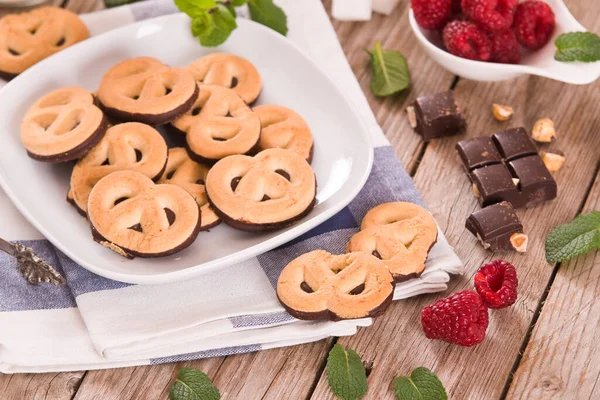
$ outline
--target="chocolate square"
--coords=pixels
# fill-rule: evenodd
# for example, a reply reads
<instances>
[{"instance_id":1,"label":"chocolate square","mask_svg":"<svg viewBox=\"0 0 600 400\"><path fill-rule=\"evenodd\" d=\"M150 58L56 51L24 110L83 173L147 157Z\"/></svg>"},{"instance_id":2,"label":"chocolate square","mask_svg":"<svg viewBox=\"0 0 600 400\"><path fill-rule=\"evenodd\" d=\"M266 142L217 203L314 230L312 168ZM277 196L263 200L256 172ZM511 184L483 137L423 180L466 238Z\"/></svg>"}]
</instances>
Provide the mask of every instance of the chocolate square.
<instances>
[{"instance_id":1,"label":"chocolate square","mask_svg":"<svg viewBox=\"0 0 600 400\"><path fill-rule=\"evenodd\" d=\"M484 248L494 251L499 249L510 250L516 250L510 240L513 234L523 232L523 227L513 207L507 202L500 202L477 211L470 215L466 222L465 227L482 242Z\"/></svg>"},{"instance_id":2,"label":"chocolate square","mask_svg":"<svg viewBox=\"0 0 600 400\"><path fill-rule=\"evenodd\" d=\"M520 127L521 128L515 128L495 133L492 137L492 139L500 152L503 158L507 161L517 158L537 154L537 150L535 145L524 128Z\"/></svg>"},{"instance_id":3,"label":"chocolate square","mask_svg":"<svg viewBox=\"0 0 600 400\"><path fill-rule=\"evenodd\" d=\"M502 158L491 138L483 136L461 141L456 145L456 149L460 156L465 167L468 171L488 165L495 164L502 162Z\"/></svg>"},{"instance_id":4,"label":"chocolate square","mask_svg":"<svg viewBox=\"0 0 600 400\"><path fill-rule=\"evenodd\" d=\"M513 160L507 164L513 176L519 179L519 187L523 197L521 200L521 206L526 207L556 198L557 194L557 186L556 182L544 164L540 157L536 155L526 157Z\"/></svg>"},{"instance_id":5,"label":"chocolate square","mask_svg":"<svg viewBox=\"0 0 600 400\"><path fill-rule=\"evenodd\" d=\"M470 177L480 193L478 199L482 207L483 207L506 200L512 202L519 199L520 194L512 179L513 177L505 164L501 163L487 166L473 170Z\"/></svg>"},{"instance_id":6,"label":"chocolate square","mask_svg":"<svg viewBox=\"0 0 600 400\"><path fill-rule=\"evenodd\" d=\"M466 123L455 101L454 93L450 91L418 97L413 104L416 120L416 124L415 131L421 135L425 141L435 138L457 134L465 129Z\"/></svg>"}]
</instances>

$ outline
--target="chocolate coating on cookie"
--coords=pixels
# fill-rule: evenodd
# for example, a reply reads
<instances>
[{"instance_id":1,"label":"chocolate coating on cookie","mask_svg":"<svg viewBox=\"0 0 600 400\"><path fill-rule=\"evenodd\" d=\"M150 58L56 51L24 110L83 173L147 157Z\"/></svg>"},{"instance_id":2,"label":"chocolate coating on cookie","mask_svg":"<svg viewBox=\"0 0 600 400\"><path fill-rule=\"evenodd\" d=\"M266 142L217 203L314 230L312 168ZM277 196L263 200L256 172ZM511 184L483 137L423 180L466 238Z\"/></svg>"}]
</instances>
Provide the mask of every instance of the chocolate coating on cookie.
<instances>
[{"instance_id":1,"label":"chocolate coating on cookie","mask_svg":"<svg viewBox=\"0 0 600 400\"><path fill-rule=\"evenodd\" d=\"M94 240L126 257L160 257L173 254L184 249L193 243L200 231L201 221L200 209L194 198L185 190L175 185L163 184L156 184L146 176L134 171L118 171L110 174L100 180L91 191L88 203L88 216L92 229Z\"/></svg>"},{"instance_id":2,"label":"chocolate coating on cookie","mask_svg":"<svg viewBox=\"0 0 600 400\"><path fill-rule=\"evenodd\" d=\"M195 102L198 95L198 88L193 77L186 70L165 65L158 60L150 57L140 57L126 60L113 67L103 76L98 92L98 98L102 107L108 115L118 120L127 121L135 121L153 125L159 125L171 122L189 110Z\"/></svg>"},{"instance_id":3,"label":"chocolate coating on cookie","mask_svg":"<svg viewBox=\"0 0 600 400\"><path fill-rule=\"evenodd\" d=\"M93 96L83 88L77 87L68 87L48 93L33 104L26 113L21 124L20 131L21 140L30 157L40 161L49 162L63 162L78 159L84 155L101 140L107 128L108 123L102 112L94 103Z\"/></svg>"},{"instance_id":4,"label":"chocolate coating on cookie","mask_svg":"<svg viewBox=\"0 0 600 400\"><path fill-rule=\"evenodd\" d=\"M166 166L168 154L167 144L158 131L150 126L134 122L129 122L110 127L101 142L74 166L71 178L71 191L73 200L80 212L86 212L89 193L97 182L104 177L116 171L130 170L138 172L151 179L156 179L161 176Z\"/></svg>"},{"instance_id":5,"label":"chocolate coating on cookie","mask_svg":"<svg viewBox=\"0 0 600 400\"><path fill-rule=\"evenodd\" d=\"M217 214L224 222L235 228L250 231L259 231L279 229L288 225L308 214L315 204L316 188L316 178L309 164L301 157L292 151L281 149L269 149L259 153L254 157L239 155L228 157L216 163L208 173L206 184L208 199Z\"/></svg>"},{"instance_id":6,"label":"chocolate coating on cookie","mask_svg":"<svg viewBox=\"0 0 600 400\"><path fill-rule=\"evenodd\" d=\"M258 97L262 88L262 83L260 75L252 63L245 59L236 55L224 53L214 53L199 59L188 66L187 69L199 83L220 86L232 89L248 104L253 103Z\"/></svg>"},{"instance_id":7,"label":"chocolate coating on cookie","mask_svg":"<svg viewBox=\"0 0 600 400\"><path fill-rule=\"evenodd\" d=\"M201 85L198 98L191 110L172 123L177 130L185 132L188 150L192 159L201 162L213 163L227 156L239 154L248 154L257 149L261 131L260 120L257 114L253 112L233 90L217 86Z\"/></svg>"},{"instance_id":8,"label":"chocolate coating on cookie","mask_svg":"<svg viewBox=\"0 0 600 400\"><path fill-rule=\"evenodd\" d=\"M299 319L322 320L336 320L380 316L391 303L394 289L392 276L384 263L371 255L359 252L340 255L333 255L323 250L316 250L300 256L288 264L280 274L277 285L277 297L290 314Z\"/></svg>"},{"instance_id":9,"label":"chocolate coating on cookie","mask_svg":"<svg viewBox=\"0 0 600 400\"><path fill-rule=\"evenodd\" d=\"M166 169L156 183L161 184L171 184L176 185L182 188L192 195L200 207L202 216L202 223L201 230L207 230L212 228L219 224L220 220L208 202L206 194L205 183L210 166L198 163L190 159L185 148L170 148Z\"/></svg>"},{"instance_id":10,"label":"chocolate coating on cookie","mask_svg":"<svg viewBox=\"0 0 600 400\"><path fill-rule=\"evenodd\" d=\"M347 252L353 252L360 251L377 257L383 260L388 267L396 282L401 282L420 276L424 269L428 253L437 240L437 224L429 212L420 206L406 202L393 202L379 205L368 212L361 223L361 230L351 238L347 246Z\"/></svg>"},{"instance_id":11,"label":"chocolate coating on cookie","mask_svg":"<svg viewBox=\"0 0 600 400\"><path fill-rule=\"evenodd\" d=\"M7 15L0 19L0 77L7 80L11 79L33 65L53 54L88 38L89 34L86 26L75 13L58 7L42 7L24 13Z\"/></svg>"},{"instance_id":12,"label":"chocolate coating on cookie","mask_svg":"<svg viewBox=\"0 0 600 400\"><path fill-rule=\"evenodd\" d=\"M253 108L253 111L258 115L261 122L261 135L259 145L260 150L264 150L270 148L282 148L296 152L310 163L312 159L313 149L313 139L311 131L305 120L298 114L294 111L286 107L275 105L262 105Z\"/></svg>"}]
</instances>

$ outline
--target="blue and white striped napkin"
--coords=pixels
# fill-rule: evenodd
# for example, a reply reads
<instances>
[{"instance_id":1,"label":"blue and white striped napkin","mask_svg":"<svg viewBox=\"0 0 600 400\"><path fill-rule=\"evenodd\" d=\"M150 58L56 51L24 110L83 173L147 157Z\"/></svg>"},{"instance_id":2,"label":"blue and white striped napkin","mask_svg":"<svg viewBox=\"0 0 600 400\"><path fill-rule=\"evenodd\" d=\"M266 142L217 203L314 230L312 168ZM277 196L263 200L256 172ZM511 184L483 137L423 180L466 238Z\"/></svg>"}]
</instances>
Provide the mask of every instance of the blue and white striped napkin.
<instances>
[{"instance_id":1,"label":"blue and white striped napkin","mask_svg":"<svg viewBox=\"0 0 600 400\"><path fill-rule=\"evenodd\" d=\"M274 289L279 272L290 260L307 251L323 248L333 253L343 253L347 241L358 229L359 224L367 210L383 202L403 200L422 204L419 194L382 133L348 64L320 0L283 0L278 2L288 14L289 39L302 48L346 93L370 128L376 148L373 170L364 188L352 203L327 222L282 247L226 269L183 282L152 286L129 285L99 277L78 266L48 242L23 218L0 189L0 237L24 242L66 275L68 286L58 287L48 284L29 286L17 271L15 260L0 254L0 372L6 373L78 370L132 366L227 355L315 341L331 336L353 335L358 327L371 325L371 319L331 322L295 321L278 303ZM449 275L463 273L462 265L441 232L438 242L433 248L422 277L397 285L394 298L399 299L446 289ZM154 16L177 12L171 0L155 0L82 16L93 35Z\"/></svg>"}]
</instances>

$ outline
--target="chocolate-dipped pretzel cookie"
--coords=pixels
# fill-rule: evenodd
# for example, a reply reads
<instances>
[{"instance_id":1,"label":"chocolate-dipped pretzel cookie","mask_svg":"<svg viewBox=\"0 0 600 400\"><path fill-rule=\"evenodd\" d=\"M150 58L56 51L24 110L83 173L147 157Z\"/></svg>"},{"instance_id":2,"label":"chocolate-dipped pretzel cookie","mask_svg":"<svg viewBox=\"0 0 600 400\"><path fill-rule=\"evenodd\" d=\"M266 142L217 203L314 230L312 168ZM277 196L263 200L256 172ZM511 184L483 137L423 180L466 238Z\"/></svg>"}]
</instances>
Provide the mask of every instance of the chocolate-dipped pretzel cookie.
<instances>
[{"instance_id":1,"label":"chocolate-dipped pretzel cookie","mask_svg":"<svg viewBox=\"0 0 600 400\"><path fill-rule=\"evenodd\" d=\"M189 192L195 199L198 204L201 208L202 221L201 230L207 230L219 224L220 220L211 207L207 200L205 185L207 175L209 170L208 166L196 162L190 159L185 148L171 148L169 151L167 165L162 175L158 180L157 183L173 184L179 186Z\"/></svg>"},{"instance_id":2,"label":"chocolate-dipped pretzel cookie","mask_svg":"<svg viewBox=\"0 0 600 400\"><path fill-rule=\"evenodd\" d=\"M89 194L92 189L100 179L116 171L131 170L141 173L152 180L158 178L164 170L167 162L168 150L165 140L155 128L139 123L131 122L113 126L109 128L100 143L75 165L71 178L71 189L67 197L78 209L82 214L86 213Z\"/></svg>"},{"instance_id":3,"label":"chocolate-dipped pretzel cookie","mask_svg":"<svg viewBox=\"0 0 600 400\"><path fill-rule=\"evenodd\" d=\"M195 161L212 163L227 156L238 154L246 154L251 152L257 147L261 130L259 117L243 101L233 90L217 86L205 85L200 85L200 90L198 98L190 111L174 121L172 125L178 130L187 133L186 137L189 154Z\"/></svg>"},{"instance_id":4,"label":"chocolate-dipped pretzel cookie","mask_svg":"<svg viewBox=\"0 0 600 400\"><path fill-rule=\"evenodd\" d=\"M253 108L253 111L259 116L261 123L261 133L259 145L260 150L264 150L270 148L282 148L296 152L310 163L312 158L313 148L313 138L309 127L305 120L298 114L294 111L286 107L275 105L262 105Z\"/></svg>"},{"instance_id":5,"label":"chocolate-dipped pretzel cookie","mask_svg":"<svg viewBox=\"0 0 600 400\"><path fill-rule=\"evenodd\" d=\"M233 89L247 104L254 102L260 94L262 87L261 77L255 67L247 60L243 58L232 54L222 53L213 53L197 60L188 66L187 69L199 83L220 86Z\"/></svg>"},{"instance_id":6,"label":"chocolate-dipped pretzel cookie","mask_svg":"<svg viewBox=\"0 0 600 400\"><path fill-rule=\"evenodd\" d=\"M106 113L117 120L141 122L152 125L158 125L170 122L189 110L196 100L198 93L198 87L192 75L184 69L167 66L155 58L149 57L139 57L126 60L112 67L102 78L98 92L98 98Z\"/></svg>"},{"instance_id":7,"label":"chocolate-dipped pretzel cookie","mask_svg":"<svg viewBox=\"0 0 600 400\"><path fill-rule=\"evenodd\" d=\"M361 231L354 235L349 242L347 248L348 253L359 251L371 254L383 260L391 272L396 282L401 282L418 276L423 272L428 253L437 240L437 224L429 212L421 207L409 202L392 202L379 205L368 212L361 223Z\"/></svg>"},{"instance_id":8,"label":"chocolate-dipped pretzel cookie","mask_svg":"<svg viewBox=\"0 0 600 400\"><path fill-rule=\"evenodd\" d=\"M384 262L369 254L358 252L339 255L333 255L323 250L316 250L300 256L288 264L280 274L277 285L277 294L280 301L289 313L296 318L313 320L328 319L336 320L369 317L375 317L383 313L391 303L394 289L392 276Z\"/></svg>"},{"instance_id":9,"label":"chocolate-dipped pretzel cookie","mask_svg":"<svg viewBox=\"0 0 600 400\"><path fill-rule=\"evenodd\" d=\"M208 199L218 216L229 225L235 228L248 231L259 231L272 230L284 227L307 215L315 205L316 188L316 178L309 164L302 157L288 150L280 149L270 149L261 152L254 157L239 155L227 157L216 163L209 171L206 182Z\"/></svg>"},{"instance_id":10,"label":"chocolate-dipped pretzel cookie","mask_svg":"<svg viewBox=\"0 0 600 400\"><path fill-rule=\"evenodd\" d=\"M196 238L200 229L200 209L193 197L185 190L175 185L157 184L143 174L133 171L119 171L110 174L100 180L91 191L88 203L88 216L92 229L94 240L126 257L156 257L169 255L182 250L191 245Z\"/></svg>"},{"instance_id":11,"label":"chocolate-dipped pretzel cookie","mask_svg":"<svg viewBox=\"0 0 600 400\"><path fill-rule=\"evenodd\" d=\"M89 33L84 23L73 12L57 7L44 7L20 14L6 15L0 19L0 77L8 80L13 78L31 66L53 54L88 38Z\"/></svg>"},{"instance_id":12,"label":"chocolate-dipped pretzel cookie","mask_svg":"<svg viewBox=\"0 0 600 400\"><path fill-rule=\"evenodd\" d=\"M39 161L52 162L61 162L74 160L81 157L100 141L107 128L107 121L102 112L94 103L94 99L91 93L80 87L68 87L50 92L34 103L26 113L20 127L21 140L29 156Z\"/></svg>"}]
</instances>

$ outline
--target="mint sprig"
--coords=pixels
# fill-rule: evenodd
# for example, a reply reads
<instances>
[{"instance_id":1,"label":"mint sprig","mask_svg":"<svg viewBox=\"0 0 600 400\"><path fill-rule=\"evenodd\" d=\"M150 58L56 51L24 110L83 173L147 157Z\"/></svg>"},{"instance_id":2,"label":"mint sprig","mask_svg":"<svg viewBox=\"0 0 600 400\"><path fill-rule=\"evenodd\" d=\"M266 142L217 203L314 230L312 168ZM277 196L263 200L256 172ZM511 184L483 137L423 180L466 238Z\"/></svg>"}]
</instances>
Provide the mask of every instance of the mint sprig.
<instances>
[{"instance_id":1,"label":"mint sprig","mask_svg":"<svg viewBox=\"0 0 600 400\"><path fill-rule=\"evenodd\" d=\"M326 368L329 385L334 393L339 399L346 400L357 400L362 398L366 393L368 388L365 368L359 355L354 351L350 349L346 351L341 345L335 344L329 353Z\"/></svg>"},{"instance_id":2,"label":"mint sprig","mask_svg":"<svg viewBox=\"0 0 600 400\"><path fill-rule=\"evenodd\" d=\"M413 370L409 377L397 377L393 383L396 399L401 400L447 400L448 396L443 385L436 375L428 369L424 367L420 367Z\"/></svg>"},{"instance_id":3,"label":"mint sprig","mask_svg":"<svg viewBox=\"0 0 600 400\"><path fill-rule=\"evenodd\" d=\"M219 400L221 396L218 390L207 375L200 370L188 367L184 367L179 370L177 374L176 379L170 389L170 400Z\"/></svg>"},{"instance_id":4,"label":"mint sprig","mask_svg":"<svg viewBox=\"0 0 600 400\"><path fill-rule=\"evenodd\" d=\"M600 249L600 211L593 211L589 213L577 216L574 220L567 224L557 226L551 231L546 240L546 258L548 263L553 263L570 259L584 254L595 249Z\"/></svg>"},{"instance_id":5,"label":"mint sprig","mask_svg":"<svg viewBox=\"0 0 600 400\"><path fill-rule=\"evenodd\" d=\"M557 50L554 57L557 61L566 62L572 62L576 61L587 62L593 62L600 61L600 37L592 32L573 32L560 35L556 40L555 43Z\"/></svg>"},{"instance_id":6,"label":"mint sprig","mask_svg":"<svg viewBox=\"0 0 600 400\"><path fill-rule=\"evenodd\" d=\"M225 42L237 27L235 7L247 4L249 9L251 19L272 29L284 35L288 32L286 16L282 9L275 5L272 0L174 0L176 6L183 12L192 18L192 34L197 37L202 45L208 47L217 46Z\"/></svg>"},{"instance_id":7,"label":"mint sprig","mask_svg":"<svg viewBox=\"0 0 600 400\"><path fill-rule=\"evenodd\" d=\"M371 86L371 91L377 96L389 96L404 90L410 86L410 75L407 62L404 56L397 51L383 50L379 41L376 41L374 50L366 50L371 58L371 67L372 71Z\"/></svg>"}]
</instances>

